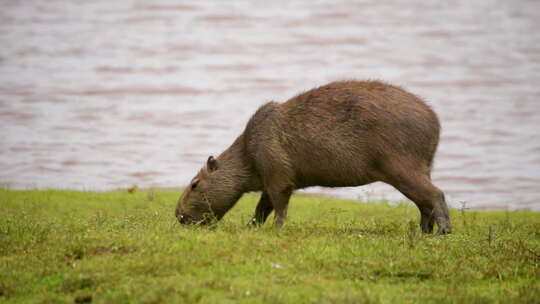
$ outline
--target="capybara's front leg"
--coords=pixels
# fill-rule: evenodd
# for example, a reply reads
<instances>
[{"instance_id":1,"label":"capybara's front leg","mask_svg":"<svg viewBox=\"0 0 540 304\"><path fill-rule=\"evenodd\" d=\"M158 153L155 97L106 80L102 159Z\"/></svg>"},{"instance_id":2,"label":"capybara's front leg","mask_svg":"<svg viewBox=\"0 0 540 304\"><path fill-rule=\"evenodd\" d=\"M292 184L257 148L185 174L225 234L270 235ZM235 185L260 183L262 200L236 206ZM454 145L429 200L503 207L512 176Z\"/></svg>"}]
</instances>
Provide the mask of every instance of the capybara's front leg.
<instances>
[{"instance_id":1,"label":"capybara's front leg","mask_svg":"<svg viewBox=\"0 0 540 304\"><path fill-rule=\"evenodd\" d=\"M274 225L275 227L280 228L285 224L286 219L289 200L292 193L291 189L286 189L279 191L268 191L272 203L275 214Z\"/></svg>"},{"instance_id":2,"label":"capybara's front leg","mask_svg":"<svg viewBox=\"0 0 540 304\"><path fill-rule=\"evenodd\" d=\"M258 226L262 225L273 210L273 207L269 196L267 192L262 192L261 197L256 207L255 213L253 217L249 222L248 225L251 226Z\"/></svg>"}]
</instances>

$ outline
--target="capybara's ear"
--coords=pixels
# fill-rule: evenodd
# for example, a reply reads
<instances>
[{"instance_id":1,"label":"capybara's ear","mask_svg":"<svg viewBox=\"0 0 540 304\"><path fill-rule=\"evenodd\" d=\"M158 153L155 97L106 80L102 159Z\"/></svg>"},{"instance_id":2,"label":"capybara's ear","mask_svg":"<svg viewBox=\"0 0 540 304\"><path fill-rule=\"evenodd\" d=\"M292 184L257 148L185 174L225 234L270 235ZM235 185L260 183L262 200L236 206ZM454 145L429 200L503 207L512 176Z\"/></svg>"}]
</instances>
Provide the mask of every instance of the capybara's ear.
<instances>
[{"instance_id":1,"label":"capybara's ear","mask_svg":"<svg viewBox=\"0 0 540 304\"><path fill-rule=\"evenodd\" d=\"M209 156L208 160L207 161L207 167L210 172L212 172L218 169L218 165L217 161L213 156Z\"/></svg>"}]
</instances>

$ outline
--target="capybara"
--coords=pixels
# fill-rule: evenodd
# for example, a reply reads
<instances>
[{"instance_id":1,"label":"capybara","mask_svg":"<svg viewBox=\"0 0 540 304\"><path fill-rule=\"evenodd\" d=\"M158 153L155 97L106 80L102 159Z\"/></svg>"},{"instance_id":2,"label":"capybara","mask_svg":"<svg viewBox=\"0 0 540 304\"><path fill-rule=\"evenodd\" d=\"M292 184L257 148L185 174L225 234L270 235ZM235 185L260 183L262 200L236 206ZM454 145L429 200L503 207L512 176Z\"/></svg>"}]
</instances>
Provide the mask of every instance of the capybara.
<instances>
[{"instance_id":1,"label":"capybara","mask_svg":"<svg viewBox=\"0 0 540 304\"><path fill-rule=\"evenodd\" d=\"M432 184L430 174L439 139L440 123L434 111L419 98L399 87L377 81L342 81L331 83L300 94L283 103L269 102L259 108L249 121L245 129L232 145L216 158L210 155L205 166L200 170L180 197L176 211L179 222L185 224L207 224L213 219L220 220L246 191L263 191L250 224L257 225L263 224L271 212L275 212L275 225L281 227L286 219L289 200L294 190L311 186L340 187L358 186L381 181L393 186L416 204L421 214L421 231L432 234L435 221L438 227L438 234L451 233L451 223L443 192Z\"/></svg>"}]
</instances>

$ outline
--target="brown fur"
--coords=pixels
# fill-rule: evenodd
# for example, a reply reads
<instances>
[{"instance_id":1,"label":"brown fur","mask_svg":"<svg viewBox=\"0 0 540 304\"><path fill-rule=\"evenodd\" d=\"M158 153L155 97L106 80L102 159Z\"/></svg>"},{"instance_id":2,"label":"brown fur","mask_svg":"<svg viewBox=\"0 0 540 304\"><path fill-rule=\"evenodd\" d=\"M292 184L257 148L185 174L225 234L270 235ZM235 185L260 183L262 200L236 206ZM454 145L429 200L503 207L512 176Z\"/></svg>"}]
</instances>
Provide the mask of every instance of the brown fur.
<instances>
[{"instance_id":1,"label":"brown fur","mask_svg":"<svg viewBox=\"0 0 540 304\"><path fill-rule=\"evenodd\" d=\"M275 223L278 227L284 224L289 198L295 189L313 186L340 187L365 185L377 181L382 181L393 186L413 201L420 210L422 232L431 233L436 220L439 234L450 233L451 227L448 212L443 193L431 183L430 173L439 138L440 126L437 116L422 100L398 87L376 81L345 81L331 83L298 95L284 103L271 102L264 105L252 116L244 131L229 148L216 159L210 158L180 198L176 213L181 223L206 223L208 219L205 215L212 214L219 220L245 192L263 190L251 224L262 224L271 212L275 212Z\"/></svg>"}]
</instances>

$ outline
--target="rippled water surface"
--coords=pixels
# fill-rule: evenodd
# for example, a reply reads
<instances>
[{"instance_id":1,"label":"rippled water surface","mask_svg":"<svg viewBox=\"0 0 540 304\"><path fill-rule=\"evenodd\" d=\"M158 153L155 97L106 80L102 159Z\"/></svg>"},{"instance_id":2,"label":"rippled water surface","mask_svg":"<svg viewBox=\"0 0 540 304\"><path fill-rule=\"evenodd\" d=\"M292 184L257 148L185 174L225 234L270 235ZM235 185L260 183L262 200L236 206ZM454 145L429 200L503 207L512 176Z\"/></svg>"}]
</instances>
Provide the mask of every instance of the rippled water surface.
<instances>
[{"instance_id":1,"label":"rippled water surface","mask_svg":"<svg viewBox=\"0 0 540 304\"><path fill-rule=\"evenodd\" d=\"M328 2L294 1L250 2L214 1L185 2L175 1L9 1L3 1L0 16L0 182L12 188L68 188L98 190L125 187L134 184L145 187L174 187L186 184L210 154L217 155L233 141L257 107L270 100L283 101L299 92L333 80L377 78L401 85L426 99L441 117L443 131L433 176L436 184L445 191L452 205L459 206L462 201L475 208L540 209L540 34L540 1L453 1L446 3L427 1L338 1ZM357 197L402 199L402 195L387 185L376 184L363 187L332 190L315 188L310 191Z\"/></svg>"}]
</instances>

